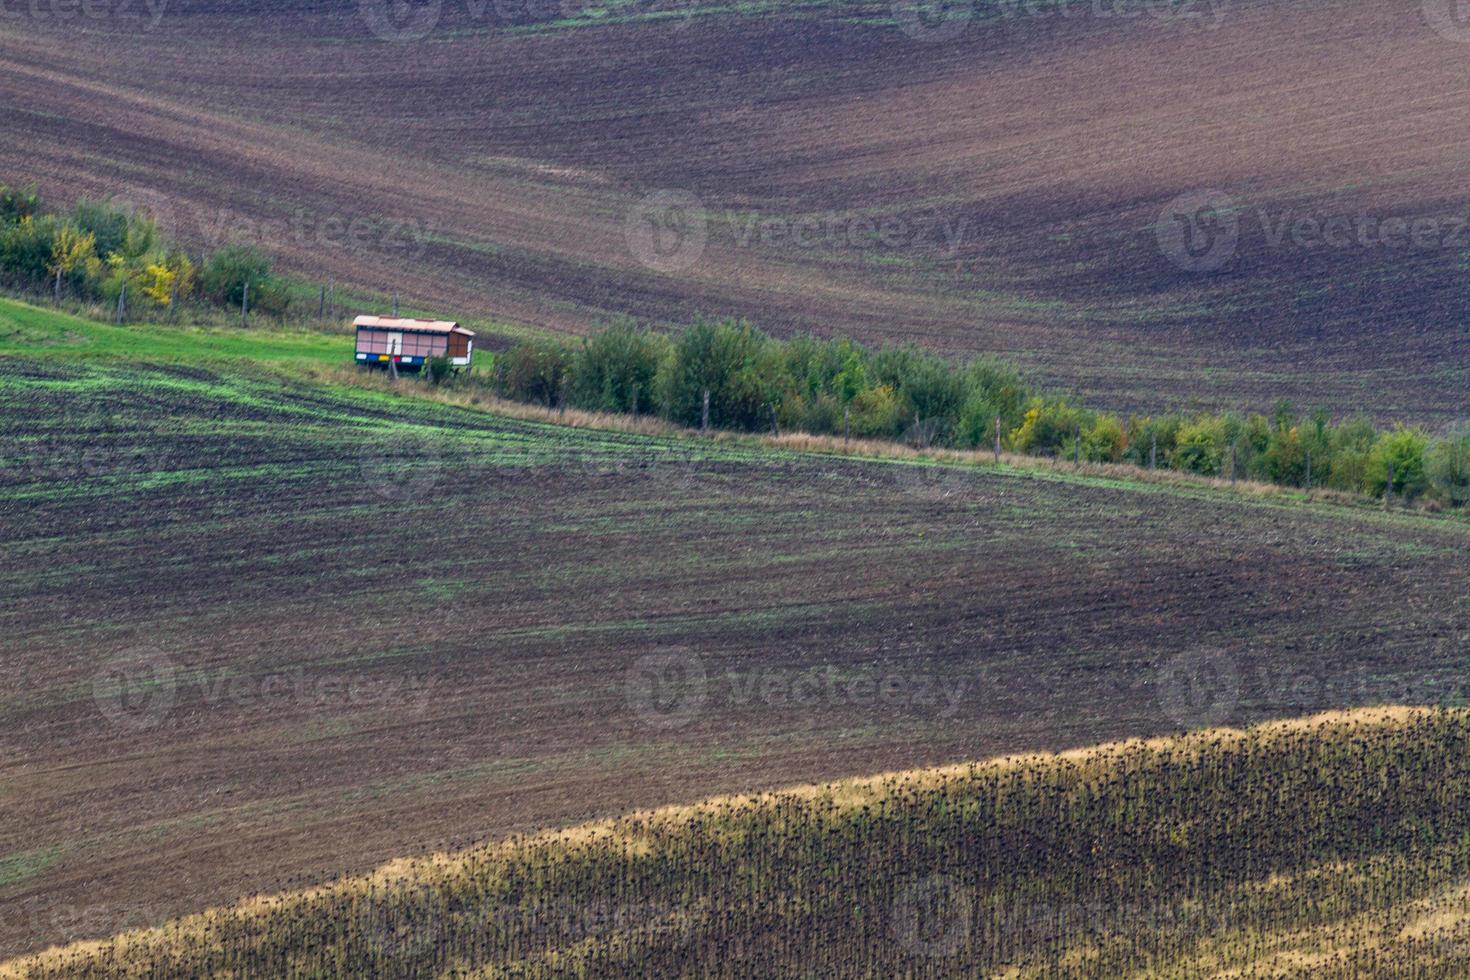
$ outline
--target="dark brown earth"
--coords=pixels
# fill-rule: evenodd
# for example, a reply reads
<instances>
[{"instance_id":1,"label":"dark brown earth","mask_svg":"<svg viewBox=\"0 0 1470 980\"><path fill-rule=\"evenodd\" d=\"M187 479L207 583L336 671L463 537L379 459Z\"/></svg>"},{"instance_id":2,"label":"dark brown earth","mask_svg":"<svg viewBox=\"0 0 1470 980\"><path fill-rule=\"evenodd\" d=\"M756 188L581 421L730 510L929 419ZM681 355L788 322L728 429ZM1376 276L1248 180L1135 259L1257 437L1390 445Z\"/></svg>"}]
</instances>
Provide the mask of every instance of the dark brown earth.
<instances>
[{"instance_id":1,"label":"dark brown earth","mask_svg":"<svg viewBox=\"0 0 1470 980\"><path fill-rule=\"evenodd\" d=\"M947 471L555 428L423 403L202 370L7 364L0 366L0 510L6 531L0 547L0 954L101 934L416 852L710 794L1376 702L1442 703L1458 700L1470 631L1464 555L1470 528L1462 520L1039 474Z\"/></svg>"},{"instance_id":2,"label":"dark brown earth","mask_svg":"<svg viewBox=\"0 0 1470 980\"><path fill-rule=\"evenodd\" d=\"M586 5L442 0L433 30L421 41L376 40L359 4L191 4L150 16L22 17L0 20L1 181L36 181L55 199L114 192L156 211L174 233L202 248L241 238L260 241L301 276L387 292L427 310L580 332L619 313L678 324L698 313L744 315L778 334L802 330L919 342L953 353L997 352L1107 408L1266 407L1282 396L1333 411L1438 422L1470 411L1467 158L1466 46L1434 30L1419 0L1244 3L1163 8L1115 0L1055 8L988 3L949 41L917 41L898 28L888 5L820 4L656 20L576 16ZM1237 243L1207 272L1182 268L1159 243L1180 194L1220 190L1238 229ZM677 269L644 264L625 231L646 194L691 193L708 241ZM1209 245L1207 214L1195 244Z\"/></svg>"}]
</instances>

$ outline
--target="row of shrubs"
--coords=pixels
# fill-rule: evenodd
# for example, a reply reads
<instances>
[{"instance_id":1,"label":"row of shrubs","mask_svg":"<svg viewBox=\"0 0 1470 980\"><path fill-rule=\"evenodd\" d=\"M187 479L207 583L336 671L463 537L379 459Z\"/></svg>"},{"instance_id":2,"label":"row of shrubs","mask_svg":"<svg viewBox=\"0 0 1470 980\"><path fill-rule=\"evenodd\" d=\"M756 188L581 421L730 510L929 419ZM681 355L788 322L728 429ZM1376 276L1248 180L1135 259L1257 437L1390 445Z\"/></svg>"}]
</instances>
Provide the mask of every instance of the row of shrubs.
<instances>
[{"instance_id":1,"label":"row of shrubs","mask_svg":"<svg viewBox=\"0 0 1470 980\"><path fill-rule=\"evenodd\" d=\"M0 185L0 282L10 288L29 292L45 291L56 297L115 304L123 291L127 309L166 310L191 299L239 310L248 282L248 308L260 312L283 314L290 300L285 283L272 275L270 261L260 250L248 245L228 245L196 262L181 246L165 241L151 215L109 200L80 199L69 215L48 211L35 190L18 190Z\"/></svg>"},{"instance_id":2,"label":"row of shrubs","mask_svg":"<svg viewBox=\"0 0 1470 980\"><path fill-rule=\"evenodd\" d=\"M676 335L659 334L625 321L572 346L546 341L523 343L500 357L496 378L502 394L518 400L607 412L654 414L684 426L703 424L705 391L709 392L709 422L714 427L747 431L767 429L902 440L914 445L966 448L991 446L998 431L1004 448L1017 453L1175 469L1194 473L1408 498L1425 496L1458 507L1470 502L1470 428L1432 437L1421 428L1398 427L1386 433L1364 418L1335 423L1325 412L1303 417L1286 403L1269 416L1229 414L1170 415L1125 418L1089 410L1067 397L1037 392L1012 369L985 357L958 366L914 346L869 348L852 341L801 336L778 342L745 322L701 320ZM80 199L68 216L46 211L36 191L0 187L0 284L113 304L125 290L129 309L169 310L190 298L238 310L248 283L250 309L282 315L290 303L285 282L273 276L268 258L251 245L228 245L195 262L180 246L164 241L151 215L104 200Z\"/></svg>"},{"instance_id":3,"label":"row of shrubs","mask_svg":"<svg viewBox=\"0 0 1470 980\"><path fill-rule=\"evenodd\" d=\"M745 322L702 320L671 336L623 321L573 346L550 341L524 342L498 357L495 382L504 397L551 406L562 404L593 411L655 415L688 427L703 424L704 392L709 391L709 423L715 427L742 431L777 430L900 440L923 447L986 448L994 444L998 424L1004 449L1023 454L1173 469L1197 474L1403 498L1425 497L1457 507L1470 500L1470 428L1432 436L1423 429L1400 426L1386 432L1367 419L1335 421L1324 411L1304 416L1284 402L1271 414L1173 414L1126 418L1081 407L1072 398L1036 391L1012 369L985 357L957 365L913 346L869 348L849 340L826 340L806 335L777 341Z\"/></svg>"}]
</instances>

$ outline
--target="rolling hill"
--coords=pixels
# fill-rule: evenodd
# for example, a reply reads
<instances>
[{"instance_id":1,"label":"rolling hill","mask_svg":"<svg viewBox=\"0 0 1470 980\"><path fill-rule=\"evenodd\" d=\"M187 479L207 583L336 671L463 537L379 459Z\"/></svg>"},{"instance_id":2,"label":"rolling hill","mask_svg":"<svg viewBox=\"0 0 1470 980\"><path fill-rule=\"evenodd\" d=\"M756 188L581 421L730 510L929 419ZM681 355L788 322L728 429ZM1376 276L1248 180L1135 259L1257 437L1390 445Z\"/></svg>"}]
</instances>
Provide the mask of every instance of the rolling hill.
<instances>
[{"instance_id":1,"label":"rolling hill","mask_svg":"<svg viewBox=\"0 0 1470 980\"><path fill-rule=\"evenodd\" d=\"M364 871L391 859L708 796L1365 704L1458 704L1469 615L1463 558L1470 527L1461 517L1264 496L1201 484L1148 484L1083 472L865 459L789 450L748 439L576 427L460 406L306 375L332 353L319 334L99 326L7 301L0 304L0 506L8 531L0 545L0 781L7 816L0 828L0 950L11 955L160 922L247 895Z\"/></svg>"},{"instance_id":2,"label":"rolling hill","mask_svg":"<svg viewBox=\"0 0 1470 980\"><path fill-rule=\"evenodd\" d=\"M1333 978L1462 976L1470 964L1470 897L1462 878L1470 864L1465 822L1467 713L1396 709L1332 715L1049 755L1031 755L706 801L388 866L327 887L255 898L169 924L0 965L0 975L32 978L290 976L896 976Z\"/></svg>"},{"instance_id":3,"label":"rolling hill","mask_svg":"<svg viewBox=\"0 0 1470 980\"><path fill-rule=\"evenodd\" d=\"M55 199L112 192L155 211L169 230L201 247L257 239L300 275L402 294L424 308L576 333L621 313L674 324L702 312L746 316L778 334L804 330L921 343L950 352L996 351L1105 408L1264 407L1279 398L1385 418L1444 421L1470 410L1468 253L1463 42L1432 0L1143 4L978 2L929 12L903 4L781 3L736 4L436 0L394 21L386 4L340 2L107 6L113 16L12 18L0 25L0 79L8 111L0 181L36 181Z\"/></svg>"}]
</instances>

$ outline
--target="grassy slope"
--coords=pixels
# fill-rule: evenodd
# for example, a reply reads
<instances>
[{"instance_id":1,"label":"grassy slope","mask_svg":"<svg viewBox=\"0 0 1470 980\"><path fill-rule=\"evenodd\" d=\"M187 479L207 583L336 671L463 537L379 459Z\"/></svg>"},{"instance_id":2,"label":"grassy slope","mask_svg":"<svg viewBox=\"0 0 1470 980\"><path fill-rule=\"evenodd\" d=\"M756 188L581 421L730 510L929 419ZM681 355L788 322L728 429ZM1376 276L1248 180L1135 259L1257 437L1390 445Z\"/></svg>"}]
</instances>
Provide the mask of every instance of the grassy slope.
<instances>
[{"instance_id":1,"label":"grassy slope","mask_svg":"<svg viewBox=\"0 0 1470 980\"><path fill-rule=\"evenodd\" d=\"M0 966L12 976L353 975L440 976L859 975L1067 977L1264 977L1455 976L1470 968L1470 899L1462 880L1470 865L1470 713L1395 709L1357 712L1046 755L1026 756L708 801L385 867L321 889L257 898L155 929Z\"/></svg>"},{"instance_id":2,"label":"grassy slope","mask_svg":"<svg viewBox=\"0 0 1470 980\"><path fill-rule=\"evenodd\" d=\"M243 361L287 367L294 365L337 365L351 360L352 342L350 335L311 330L288 331L267 329L205 328L141 324L115 326L0 297L0 354L42 360L72 360L92 358L130 359L140 361Z\"/></svg>"},{"instance_id":3,"label":"grassy slope","mask_svg":"<svg viewBox=\"0 0 1470 980\"><path fill-rule=\"evenodd\" d=\"M245 360L196 360L247 338L143 328L139 337L7 305L3 315L33 334L0 363L0 502L10 530L0 547L1 744L5 746L0 945L15 952L170 917L250 892L366 867L403 853L716 793L1172 730L1208 718L1235 720L1382 701L1452 701L1463 665L1464 523L1054 473L939 468L805 455L750 444L545 425L378 391L294 381ZM630 687L648 656L703 671L692 713L651 719ZM1218 703L1180 707L1161 693L1160 678L1201 658L1234 672L1238 685ZM119 711L106 680L140 655L168 666L167 697ZM290 375L338 357L346 339L252 335ZM59 325L88 343L34 349L35 334ZM139 349L169 364L137 365Z\"/></svg>"}]
</instances>

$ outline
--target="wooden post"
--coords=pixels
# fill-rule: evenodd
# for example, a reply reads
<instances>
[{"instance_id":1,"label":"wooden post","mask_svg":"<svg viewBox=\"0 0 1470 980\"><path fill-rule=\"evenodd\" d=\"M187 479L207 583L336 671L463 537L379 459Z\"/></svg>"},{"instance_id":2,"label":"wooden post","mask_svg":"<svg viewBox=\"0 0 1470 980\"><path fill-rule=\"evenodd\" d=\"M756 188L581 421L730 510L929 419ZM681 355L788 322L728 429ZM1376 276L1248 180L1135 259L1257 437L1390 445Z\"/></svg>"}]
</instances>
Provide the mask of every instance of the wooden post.
<instances>
[{"instance_id":1,"label":"wooden post","mask_svg":"<svg viewBox=\"0 0 1470 980\"><path fill-rule=\"evenodd\" d=\"M1390 459L1387 465L1387 480L1385 494L1385 509L1391 506L1393 497L1395 473L1394 462Z\"/></svg>"},{"instance_id":2,"label":"wooden post","mask_svg":"<svg viewBox=\"0 0 1470 980\"><path fill-rule=\"evenodd\" d=\"M779 428L776 409L774 404L770 404L769 406L771 418L772 430L773 435L779 437Z\"/></svg>"},{"instance_id":3,"label":"wooden post","mask_svg":"<svg viewBox=\"0 0 1470 980\"><path fill-rule=\"evenodd\" d=\"M635 381L631 386L631 409L630 414L636 416L638 413L638 394L639 392L638 385Z\"/></svg>"},{"instance_id":4,"label":"wooden post","mask_svg":"<svg viewBox=\"0 0 1470 980\"><path fill-rule=\"evenodd\" d=\"M59 265L56 270L53 300L55 305L60 306L61 290L62 270Z\"/></svg>"},{"instance_id":5,"label":"wooden post","mask_svg":"<svg viewBox=\"0 0 1470 980\"><path fill-rule=\"evenodd\" d=\"M1149 469L1154 471L1157 467L1158 443L1156 431L1152 437L1152 442L1150 456Z\"/></svg>"},{"instance_id":6,"label":"wooden post","mask_svg":"<svg viewBox=\"0 0 1470 980\"><path fill-rule=\"evenodd\" d=\"M850 406L844 405L844 420L843 424L844 436L844 446L846 447L850 440Z\"/></svg>"},{"instance_id":7,"label":"wooden post","mask_svg":"<svg viewBox=\"0 0 1470 980\"><path fill-rule=\"evenodd\" d=\"M118 299L115 316L115 321L118 325L123 323L126 315L126 294L127 284L125 279L122 284Z\"/></svg>"},{"instance_id":8,"label":"wooden post","mask_svg":"<svg viewBox=\"0 0 1470 980\"><path fill-rule=\"evenodd\" d=\"M329 277L328 285L329 303L330 316L335 319L337 315L337 310L335 302L335 284L334 277Z\"/></svg>"},{"instance_id":9,"label":"wooden post","mask_svg":"<svg viewBox=\"0 0 1470 980\"><path fill-rule=\"evenodd\" d=\"M1075 427L1074 438L1074 466L1080 467L1080 462L1081 434L1080 423Z\"/></svg>"},{"instance_id":10,"label":"wooden post","mask_svg":"<svg viewBox=\"0 0 1470 980\"><path fill-rule=\"evenodd\" d=\"M1312 460L1312 455L1310 449L1306 453L1306 468L1305 477L1306 489L1311 490L1313 483Z\"/></svg>"},{"instance_id":11,"label":"wooden post","mask_svg":"<svg viewBox=\"0 0 1470 980\"><path fill-rule=\"evenodd\" d=\"M1236 484L1237 478L1237 446L1233 443L1230 450L1229 479L1232 486Z\"/></svg>"},{"instance_id":12,"label":"wooden post","mask_svg":"<svg viewBox=\"0 0 1470 980\"><path fill-rule=\"evenodd\" d=\"M390 353L388 362L390 374L390 379L395 382L397 381L399 376L396 365L396 356Z\"/></svg>"},{"instance_id":13,"label":"wooden post","mask_svg":"<svg viewBox=\"0 0 1470 980\"><path fill-rule=\"evenodd\" d=\"M997 465L1001 462L1002 446L1002 420L998 415L995 420L995 432L994 451L995 461Z\"/></svg>"},{"instance_id":14,"label":"wooden post","mask_svg":"<svg viewBox=\"0 0 1470 980\"><path fill-rule=\"evenodd\" d=\"M325 284L322 284L320 289L319 306L317 317L319 321L325 317L326 307L326 298L327 288Z\"/></svg>"},{"instance_id":15,"label":"wooden post","mask_svg":"<svg viewBox=\"0 0 1470 980\"><path fill-rule=\"evenodd\" d=\"M241 314L242 326L246 325L248 310L248 290L249 286L247 278L242 284L242 293Z\"/></svg>"},{"instance_id":16,"label":"wooden post","mask_svg":"<svg viewBox=\"0 0 1470 980\"><path fill-rule=\"evenodd\" d=\"M703 393L703 401L701 431L702 435L708 435L710 424L710 392L706 388Z\"/></svg>"},{"instance_id":17,"label":"wooden post","mask_svg":"<svg viewBox=\"0 0 1470 980\"><path fill-rule=\"evenodd\" d=\"M178 302L179 296L178 279L176 275L171 282L170 290L169 311L169 318L172 323L177 321Z\"/></svg>"}]
</instances>

